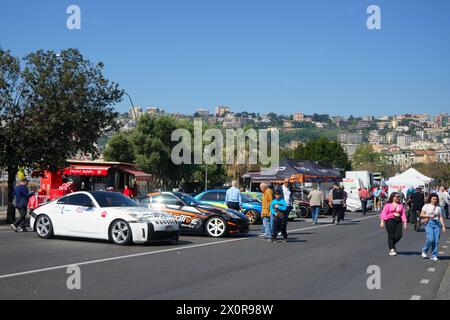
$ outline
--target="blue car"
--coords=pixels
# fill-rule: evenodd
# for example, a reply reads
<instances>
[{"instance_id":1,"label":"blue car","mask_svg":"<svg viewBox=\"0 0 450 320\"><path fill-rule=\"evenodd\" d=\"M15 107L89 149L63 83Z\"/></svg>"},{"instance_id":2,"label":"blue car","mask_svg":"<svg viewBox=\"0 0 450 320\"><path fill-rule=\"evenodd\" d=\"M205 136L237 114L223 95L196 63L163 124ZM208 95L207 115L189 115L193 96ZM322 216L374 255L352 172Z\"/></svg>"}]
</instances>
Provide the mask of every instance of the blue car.
<instances>
[{"instance_id":1,"label":"blue car","mask_svg":"<svg viewBox=\"0 0 450 320\"><path fill-rule=\"evenodd\" d=\"M242 193L242 211L249 219L251 224L253 224L261 222L261 218L262 204L258 199ZM201 203L208 204L219 207L223 208L227 208L227 205L225 204L226 190L209 190L196 195L195 199Z\"/></svg>"}]
</instances>

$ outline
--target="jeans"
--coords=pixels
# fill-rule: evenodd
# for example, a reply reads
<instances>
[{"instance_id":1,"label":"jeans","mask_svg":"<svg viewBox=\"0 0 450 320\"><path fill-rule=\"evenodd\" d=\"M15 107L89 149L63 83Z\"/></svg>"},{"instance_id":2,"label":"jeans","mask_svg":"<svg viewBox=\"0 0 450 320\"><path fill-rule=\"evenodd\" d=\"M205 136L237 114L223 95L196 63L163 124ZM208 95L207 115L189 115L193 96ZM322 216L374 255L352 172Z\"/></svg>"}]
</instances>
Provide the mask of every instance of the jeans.
<instances>
[{"instance_id":1,"label":"jeans","mask_svg":"<svg viewBox=\"0 0 450 320\"><path fill-rule=\"evenodd\" d=\"M18 209L20 214L20 218L13 224L17 227L25 227L26 224L27 208L25 205L24 207L19 207Z\"/></svg>"},{"instance_id":2,"label":"jeans","mask_svg":"<svg viewBox=\"0 0 450 320\"><path fill-rule=\"evenodd\" d=\"M337 220L337 222L339 222L344 219L343 218L342 214L343 212L343 206L338 204L333 204L332 211L332 216L333 220Z\"/></svg>"},{"instance_id":3,"label":"jeans","mask_svg":"<svg viewBox=\"0 0 450 320\"><path fill-rule=\"evenodd\" d=\"M439 244L440 233L441 227L440 223L434 220L430 220L426 225L425 229L426 235L426 239L425 244L422 250L422 252L423 252L427 253L431 246L432 252L432 257L436 257L438 256Z\"/></svg>"},{"instance_id":4,"label":"jeans","mask_svg":"<svg viewBox=\"0 0 450 320\"><path fill-rule=\"evenodd\" d=\"M361 201L362 207L362 211L364 215L366 214L367 210L367 203L368 203L367 199L362 199Z\"/></svg>"},{"instance_id":5,"label":"jeans","mask_svg":"<svg viewBox=\"0 0 450 320\"><path fill-rule=\"evenodd\" d=\"M276 239L277 238L278 232L282 231L282 224L285 219L281 219L273 215L270 216L272 228L272 236L271 234L272 239Z\"/></svg>"},{"instance_id":6,"label":"jeans","mask_svg":"<svg viewBox=\"0 0 450 320\"><path fill-rule=\"evenodd\" d=\"M318 219L320 212L320 206L312 206L311 208L312 220L313 224L317 224Z\"/></svg>"},{"instance_id":7,"label":"jeans","mask_svg":"<svg viewBox=\"0 0 450 320\"><path fill-rule=\"evenodd\" d=\"M272 233L272 218L270 217L263 217L263 223L264 233L267 238L271 237Z\"/></svg>"},{"instance_id":8,"label":"jeans","mask_svg":"<svg viewBox=\"0 0 450 320\"><path fill-rule=\"evenodd\" d=\"M450 213L449 211L450 209L448 205L445 205L444 207L444 211L446 219L449 219L449 213Z\"/></svg>"},{"instance_id":9,"label":"jeans","mask_svg":"<svg viewBox=\"0 0 450 320\"><path fill-rule=\"evenodd\" d=\"M395 247L396 245L402 237L402 220L400 219L390 219L386 221L385 220L385 225L388 235L388 242L389 248L390 250L394 249L395 251Z\"/></svg>"}]
</instances>

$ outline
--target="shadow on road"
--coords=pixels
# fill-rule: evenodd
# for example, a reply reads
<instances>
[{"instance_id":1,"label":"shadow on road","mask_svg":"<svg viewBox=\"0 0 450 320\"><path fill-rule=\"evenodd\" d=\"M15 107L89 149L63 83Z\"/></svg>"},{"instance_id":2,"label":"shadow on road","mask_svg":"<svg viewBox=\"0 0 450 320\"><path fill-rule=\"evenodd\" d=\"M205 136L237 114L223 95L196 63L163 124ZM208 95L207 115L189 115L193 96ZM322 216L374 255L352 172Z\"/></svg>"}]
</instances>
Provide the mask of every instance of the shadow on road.
<instances>
[{"instance_id":1,"label":"shadow on road","mask_svg":"<svg viewBox=\"0 0 450 320\"><path fill-rule=\"evenodd\" d=\"M419 256L422 254L418 251L410 252L412 251L398 252L397 250L397 255L413 256Z\"/></svg>"}]
</instances>

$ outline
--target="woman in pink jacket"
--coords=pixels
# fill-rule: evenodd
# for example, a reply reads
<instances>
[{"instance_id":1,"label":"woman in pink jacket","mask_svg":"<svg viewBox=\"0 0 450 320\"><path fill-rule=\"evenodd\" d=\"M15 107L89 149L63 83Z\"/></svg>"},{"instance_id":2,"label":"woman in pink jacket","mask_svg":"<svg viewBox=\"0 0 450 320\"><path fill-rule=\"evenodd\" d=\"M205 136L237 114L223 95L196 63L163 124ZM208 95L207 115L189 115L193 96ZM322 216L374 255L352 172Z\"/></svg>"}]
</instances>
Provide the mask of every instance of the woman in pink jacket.
<instances>
[{"instance_id":1,"label":"woman in pink jacket","mask_svg":"<svg viewBox=\"0 0 450 320\"><path fill-rule=\"evenodd\" d=\"M407 227L407 221L404 207L401 203L399 193L393 192L390 196L388 201L384 207L380 215L381 222L380 223L381 228L387 227L386 228L388 235L389 255L393 256L397 256L395 245L398 243L402 236L402 223L405 231Z\"/></svg>"}]
</instances>

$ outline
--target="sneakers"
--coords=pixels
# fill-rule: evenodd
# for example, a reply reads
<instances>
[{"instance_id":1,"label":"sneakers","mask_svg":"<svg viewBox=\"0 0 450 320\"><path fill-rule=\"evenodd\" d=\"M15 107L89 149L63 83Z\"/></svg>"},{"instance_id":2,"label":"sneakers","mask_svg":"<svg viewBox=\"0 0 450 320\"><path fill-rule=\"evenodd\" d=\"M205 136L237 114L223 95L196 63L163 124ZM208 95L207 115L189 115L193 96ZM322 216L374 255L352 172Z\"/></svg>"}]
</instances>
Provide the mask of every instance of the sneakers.
<instances>
[{"instance_id":1,"label":"sneakers","mask_svg":"<svg viewBox=\"0 0 450 320\"><path fill-rule=\"evenodd\" d=\"M11 229L15 232L19 232L18 231L17 227L13 224L10 225Z\"/></svg>"},{"instance_id":2,"label":"sneakers","mask_svg":"<svg viewBox=\"0 0 450 320\"><path fill-rule=\"evenodd\" d=\"M389 255L392 256L396 256L397 254L394 249L392 249L389 251Z\"/></svg>"},{"instance_id":3,"label":"sneakers","mask_svg":"<svg viewBox=\"0 0 450 320\"><path fill-rule=\"evenodd\" d=\"M427 254L428 253L422 252L421 254L422 258L426 259L428 257Z\"/></svg>"},{"instance_id":4,"label":"sneakers","mask_svg":"<svg viewBox=\"0 0 450 320\"><path fill-rule=\"evenodd\" d=\"M435 261L439 261L438 257L434 256L430 258L430 260Z\"/></svg>"}]
</instances>

